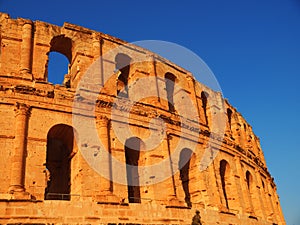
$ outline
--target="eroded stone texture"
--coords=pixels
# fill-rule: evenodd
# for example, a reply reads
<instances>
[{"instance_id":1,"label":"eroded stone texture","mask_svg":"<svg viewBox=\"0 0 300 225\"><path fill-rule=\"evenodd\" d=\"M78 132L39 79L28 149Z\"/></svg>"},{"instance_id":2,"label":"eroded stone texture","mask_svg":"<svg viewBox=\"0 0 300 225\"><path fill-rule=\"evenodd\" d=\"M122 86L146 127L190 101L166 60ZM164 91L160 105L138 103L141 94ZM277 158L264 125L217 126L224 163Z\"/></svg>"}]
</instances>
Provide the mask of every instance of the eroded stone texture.
<instances>
[{"instance_id":1,"label":"eroded stone texture","mask_svg":"<svg viewBox=\"0 0 300 225\"><path fill-rule=\"evenodd\" d=\"M0 224L186 224L190 224L196 208L200 210L204 224L285 224L274 182L268 171L258 138L240 113L216 92L195 81L191 73L146 50L105 34L67 23L61 27L42 22L23 19L12 19L6 14L0 14L0 126ZM103 177L97 173L83 155L82 148L92 152L92 158L101 153L101 146L91 144L87 138L82 138L72 122L72 108L74 99L82 103L78 110L82 124L90 117L89 111L94 110L94 124L104 148L108 153L100 167L110 176ZM69 62L69 68L62 85L54 85L48 82L48 54L54 51L65 55ZM144 151L149 145L145 141L153 131L161 129L150 120L158 116L165 123L166 129L162 131L163 137L160 143L149 151ZM113 123L120 127L129 111L128 123L133 136L124 141L120 140ZM179 114L189 107L185 98L189 98L197 110L188 119ZM136 179L140 186L121 184L115 180L117 175L128 179ZM125 164L137 166L116 172L112 159L116 159ZM146 90L157 94L147 98L143 98L132 104L134 96ZM168 163L159 171L141 170L145 167L157 164L164 160ZM147 78L150 83L141 89L134 89L136 82ZM83 77L94 62L97 69L92 74L92 80ZM224 121L224 136L220 135L220 129L213 126ZM109 70L114 71L107 80L104 75ZM127 45L120 51L111 50L122 45ZM131 63L134 58L143 58L141 62ZM161 181L155 182L160 175L166 178ZM207 163L212 155L216 157L211 163ZM90 91L94 86L100 93ZM91 102L92 95L96 95L96 101ZM216 120L214 114L224 115ZM106 59L98 60L102 55L107 55ZM210 156L204 157L208 148ZM84 85L78 83L85 79ZM117 114L113 119L112 112ZM78 92L79 84L82 91Z\"/></svg>"}]
</instances>

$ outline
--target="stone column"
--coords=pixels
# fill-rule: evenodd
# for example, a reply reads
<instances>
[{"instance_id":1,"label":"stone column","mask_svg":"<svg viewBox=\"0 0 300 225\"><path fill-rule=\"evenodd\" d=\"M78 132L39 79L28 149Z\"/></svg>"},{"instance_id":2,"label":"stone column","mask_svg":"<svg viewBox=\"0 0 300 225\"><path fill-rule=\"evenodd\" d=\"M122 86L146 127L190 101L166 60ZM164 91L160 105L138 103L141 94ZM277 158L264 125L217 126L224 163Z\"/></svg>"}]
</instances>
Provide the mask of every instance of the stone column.
<instances>
[{"instance_id":1,"label":"stone column","mask_svg":"<svg viewBox=\"0 0 300 225\"><path fill-rule=\"evenodd\" d=\"M22 28L22 35L21 54L20 71L21 73L23 78L24 78L32 79L32 53L33 49L32 48L32 21L25 21Z\"/></svg>"},{"instance_id":2,"label":"stone column","mask_svg":"<svg viewBox=\"0 0 300 225\"><path fill-rule=\"evenodd\" d=\"M24 182L25 180L25 168L27 149L27 139L28 121L30 114L30 106L22 103L17 103L15 110L15 119L16 123L15 128L15 132L14 147L12 155L11 179L10 183L9 192L17 198L25 198L29 197L29 194L25 192Z\"/></svg>"},{"instance_id":3,"label":"stone column","mask_svg":"<svg viewBox=\"0 0 300 225\"><path fill-rule=\"evenodd\" d=\"M171 156L171 145L172 137L168 132L167 137L164 142L167 148L170 165L170 169L171 177L165 181L168 182L168 187L172 187L167 197L169 207L184 207L185 205L185 203L179 200L177 196L176 186L175 181L173 164L173 160Z\"/></svg>"},{"instance_id":4,"label":"stone column","mask_svg":"<svg viewBox=\"0 0 300 225\"><path fill-rule=\"evenodd\" d=\"M105 203L110 202L118 202L119 199L114 196L113 193L112 172L111 152L110 139L110 135L109 131L110 125L110 120L106 117L100 117L100 121L98 121L99 127L99 136L104 148L103 150L108 152L104 155L102 156L107 156L104 160L104 162L102 166L104 167L103 169L104 173L108 174L109 175L109 179L106 178L101 176L100 181L100 188L101 186L100 194L101 195L97 196L97 200L101 203L101 202Z\"/></svg>"},{"instance_id":5,"label":"stone column","mask_svg":"<svg viewBox=\"0 0 300 225\"><path fill-rule=\"evenodd\" d=\"M281 208L278 194L277 193L275 188L274 193L276 200L276 205L278 212L278 219L280 219L278 222L278 223L282 222L280 223L284 222L284 216L282 211Z\"/></svg>"},{"instance_id":6,"label":"stone column","mask_svg":"<svg viewBox=\"0 0 300 225\"><path fill-rule=\"evenodd\" d=\"M147 55L147 58L150 60L151 64L151 73L154 74L155 78L156 92L157 90L156 94L157 92L157 100L160 104L161 103L161 99L160 92L161 91L159 86L158 79L157 71L156 66L156 62L155 57L152 53L151 55Z\"/></svg>"},{"instance_id":7,"label":"stone column","mask_svg":"<svg viewBox=\"0 0 300 225\"><path fill-rule=\"evenodd\" d=\"M270 198L272 203L273 209L273 221L274 223L274 219L278 225L279 220L280 221L281 221L280 214L281 214L281 210L279 209L278 204L279 202L277 198L276 187L274 183L272 182L274 181L270 179L269 178L268 183ZM273 183L273 185L271 184Z\"/></svg>"},{"instance_id":8,"label":"stone column","mask_svg":"<svg viewBox=\"0 0 300 225\"><path fill-rule=\"evenodd\" d=\"M255 185L254 186L255 189L253 195L254 193L254 198L255 202L253 202L253 206L254 205L256 209L255 211L257 212L258 216L260 216L264 219L266 219L266 215L265 214L266 210L265 209L263 200L262 195L262 184L260 174L260 172L258 168L255 168L255 172L253 176Z\"/></svg>"},{"instance_id":9,"label":"stone column","mask_svg":"<svg viewBox=\"0 0 300 225\"><path fill-rule=\"evenodd\" d=\"M248 205L248 201L247 194L244 192L248 190L247 189L246 185L244 181L244 174L243 170L241 166L241 161L240 156L235 156L234 159L237 172L237 176L236 176L238 180L237 185L237 186L241 188L237 189L239 190L239 197L240 205L242 209L242 213L245 213L250 211L251 210L247 209Z\"/></svg>"},{"instance_id":10,"label":"stone column","mask_svg":"<svg viewBox=\"0 0 300 225\"><path fill-rule=\"evenodd\" d=\"M103 56L103 51L102 47L104 42L100 34L96 33L93 33L92 46L92 50L94 58L94 61L97 61L97 67L99 67L99 69L95 71L94 72L94 82L101 85L102 86L104 86L105 79L104 76L104 70L103 59L102 54Z\"/></svg>"},{"instance_id":11,"label":"stone column","mask_svg":"<svg viewBox=\"0 0 300 225\"><path fill-rule=\"evenodd\" d=\"M217 208L222 209L223 207L221 197L221 195L218 182L216 175L215 163L215 159L208 167L206 171L206 176L207 176L209 180L209 184L210 190L209 189L210 206L215 207L219 207Z\"/></svg>"},{"instance_id":12,"label":"stone column","mask_svg":"<svg viewBox=\"0 0 300 225\"><path fill-rule=\"evenodd\" d=\"M173 163L171 155L171 149L170 142L172 138L171 135L167 134L167 137L164 142L166 142L163 144L165 144L168 151L168 157L170 162L170 166L171 180L170 178L171 183L167 186L172 187L170 193L169 191L168 199L170 200L177 199L176 188L175 184L174 175Z\"/></svg>"},{"instance_id":13,"label":"stone column","mask_svg":"<svg viewBox=\"0 0 300 225\"><path fill-rule=\"evenodd\" d=\"M100 55L100 48L101 46L100 41L100 37L97 33L93 33L92 35L93 39L92 38L93 53L94 59L97 59Z\"/></svg>"},{"instance_id":14,"label":"stone column","mask_svg":"<svg viewBox=\"0 0 300 225\"><path fill-rule=\"evenodd\" d=\"M193 101L192 101L194 105L195 108L197 108L197 114L199 115L193 115L194 117L193 119L197 120L195 121L200 121L200 112L197 98L195 86L195 80L192 74L188 72L187 79L191 93L191 94L190 98L191 97Z\"/></svg>"},{"instance_id":15,"label":"stone column","mask_svg":"<svg viewBox=\"0 0 300 225\"><path fill-rule=\"evenodd\" d=\"M265 184L267 199L269 207L267 208L269 208L268 213L269 211L268 217L268 221L270 221L274 222L274 217L275 217L274 215L275 211L273 202L271 192L270 190L273 188L270 188L271 179L269 178L266 179L266 184Z\"/></svg>"}]
</instances>

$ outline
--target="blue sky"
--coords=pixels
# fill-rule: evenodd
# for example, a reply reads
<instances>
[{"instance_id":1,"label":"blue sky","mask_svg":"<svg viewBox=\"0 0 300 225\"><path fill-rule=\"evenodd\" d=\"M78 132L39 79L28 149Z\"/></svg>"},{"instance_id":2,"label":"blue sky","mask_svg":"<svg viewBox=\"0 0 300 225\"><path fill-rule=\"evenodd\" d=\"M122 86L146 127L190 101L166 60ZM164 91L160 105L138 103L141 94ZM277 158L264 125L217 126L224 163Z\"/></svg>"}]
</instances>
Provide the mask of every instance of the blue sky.
<instances>
[{"instance_id":1,"label":"blue sky","mask_svg":"<svg viewBox=\"0 0 300 225\"><path fill-rule=\"evenodd\" d=\"M300 75L300 0L232 0L228 1L216 0L205 1L201 0L174 1L169 0L135 1L116 0L112 1L95 1L89 0L81 1L57 0L47 1L27 0L29 1L0 0L0 11L9 13L13 18L20 17L43 21L59 25L66 21L109 34L130 42L144 40L162 40L176 43L190 49L203 59L214 73L219 82L225 96L242 114L253 127L254 132L261 138L261 143L269 169L276 182L284 214L288 225L300 225L300 184L299 173L300 151L298 141L300 137L299 127L300 123L299 115L300 109L299 93Z\"/></svg>"}]
</instances>

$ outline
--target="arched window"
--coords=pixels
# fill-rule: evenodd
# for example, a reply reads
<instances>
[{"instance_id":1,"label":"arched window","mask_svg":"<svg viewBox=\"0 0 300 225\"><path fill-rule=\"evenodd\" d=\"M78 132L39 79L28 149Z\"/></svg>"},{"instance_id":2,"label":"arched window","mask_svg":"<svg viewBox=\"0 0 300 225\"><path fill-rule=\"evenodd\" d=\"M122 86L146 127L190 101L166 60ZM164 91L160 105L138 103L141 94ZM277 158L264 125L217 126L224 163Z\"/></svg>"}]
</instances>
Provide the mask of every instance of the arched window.
<instances>
[{"instance_id":1,"label":"arched window","mask_svg":"<svg viewBox=\"0 0 300 225\"><path fill-rule=\"evenodd\" d=\"M68 68L69 62L67 58L63 55L57 52L50 52L48 56L49 57L48 68L48 82L50 82L54 84L63 84L65 75L68 74ZM66 82L66 86L70 86L70 84Z\"/></svg>"},{"instance_id":2,"label":"arched window","mask_svg":"<svg viewBox=\"0 0 300 225\"><path fill-rule=\"evenodd\" d=\"M165 82L166 90L167 94L168 106L170 112L175 112L174 101L173 97L174 95L174 91L176 76L169 72L165 74Z\"/></svg>"},{"instance_id":3,"label":"arched window","mask_svg":"<svg viewBox=\"0 0 300 225\"><path fill-rule=\"evenodd\" d=\"M71 39L64 36L65 35L61 35L53 38L50 43L50 51L48 55L48 61L46 67L46 75L47 81L51 82L55 84L63 84L67 87L70 87L70 76L68 75L69 71L69 66L72 61L72 41Z\"/></svg>"},{"instance_id":4,"label":"arched window","mask_svg":"<svg viewBox=\"0 0 300 225\"><path fill-rule=\"evenodd\" d=\"M228 122L230 130L231 130L232 122L232 110L228 108L227 107L227 112Z\"/></svg>"},{"instance_id":5,"label":"arched window","mask_svg":"<svg viewBox=\"0 0 300 225\"><path fill-rule=\"evenodd\" d=\"M126 169L127 176L128 192L128 197L129 203L141 203L141 199L139 183L139 177L138 170L140 155L140 151L143 147L143 143L140 139L136 137L133 137L126 140L125 147Z\"/></svg>"},{"instance_id":6,"label":"arched window","mask_svg":"<svg viewBox=\"0 0 300 225\"><path fill-rule=\"evenodd\" d=\"M252 179L251 175L249 171L247 171L246 174L246 181L249 192L250 192L251 189L251 185Z\"/></svg>"},{"instance_id":7,"label":"arched window","mask_svg":"<svg viewBox=\"0 0 300 225\"><path fill-rule=\"evenodd\" d=\"M204 112L205 120L206 125L208 125L207 109L208 97L209 96L207 92L202 91L201 94L202 103L202 107Z\"/></svg>"},{"instance_id":8,"label":"arched window","mask_svg":"<svg viewBox=\"0 0 300 225\"><path fill-rule=\"evenodd\" d=\"M128 90L128 81L130 69L130 65L131 59L128 55L121 53L120 53L116 55L115 60L115 69L118 75L117 82L117 94L118 96L128 98L129 95Z\"/></svg>"},{"instance_id":9,"label":"arched window","mask_svg":"<svg viewBox=\"0 0 300 225\"><path fill-rule=\"evenodd\" d=\"M265 185L263 179L262 181L262 185L264 192L265 190Z\"/></svg>"},{"instance_id":10,"label":"arched window","mask_svg":"<svg viewBox=\"0 0 300 225\"><path fill-rule=\"evenodd\" d=\"M255 197L256 197L253 189L254 188L253 185L253 179L251 174L247 169L246 174L246 181L248 192L249 201L249 205L251 212L252 212L256 211L253 209L256 209L259 203L257 202L254 201L256 200ZM256 204L254 203L258 203L258 204Z\"/></svg>"},{"instance_id":11,"label":"arched window","mask_svg":"<svg viewBox=\"0 0 300 225\"><path fill-rule=\"evenodd\" d=\"M182 187L185 195L185 201L188 207L192 207L191 198L190 200L189 183L189 179L190 165L190 161L193 153L190 149L184 148L180 153L180 157L178 165L179 166L181 183L182 183Z\"/></svg>"},{"instance_id":12,"label":"arched window","mask_svg":"<svg viewBox=\"0 0 300 225\"><path fill-rule=\"evenodd\" d=\"M228 191L227 189L229 177L229 165L226 160L221 160L220 163L220 173L222 188L226 208L230 209L229 208L228 199Z\"/></svg>"},{"instance_id":13,"label":"arched window","mask_svg":"<svg viewBox=\"0 0 300 225\"><path fill-rule=\"evenodd\" d=\"M47 137L47 142L46 165L46 172L47 186L45 190L45 200L70 200L70 187L71 183L70 179L71 169L71 160L74 155L73 148L74 139L73 128L70 126L62 124L59 124L52 127L49 131Z\"/></svg>"}]
</instances>

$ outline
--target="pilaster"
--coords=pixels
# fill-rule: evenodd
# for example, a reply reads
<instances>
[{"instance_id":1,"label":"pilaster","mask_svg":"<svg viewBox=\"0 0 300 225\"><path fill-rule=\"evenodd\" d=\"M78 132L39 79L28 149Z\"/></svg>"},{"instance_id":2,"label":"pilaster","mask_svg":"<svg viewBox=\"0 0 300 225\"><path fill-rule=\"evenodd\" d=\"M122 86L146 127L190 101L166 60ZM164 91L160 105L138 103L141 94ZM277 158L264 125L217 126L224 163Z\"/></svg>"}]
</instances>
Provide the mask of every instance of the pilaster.
<instances>
[{"instance_id":1,"label":"pilaster","mask_svg":"<svg viewBox=\"0 0 300 225\"><path fill-rule=\"evenodd\" d=\"M32 50L33 42L32 40L33 36L32 28L33 24L32 21L28 20L29 21L25 20L22 29L22 36L21 53L20 72L23 78L30 79L32 79L32 54L33 48Z\"/></svg>"},{"instance_id":2,"label":"pilaster","mask_svg":"<svg viewBox=\"0 0 300 225\"><path fill-rule=\"evenodd\" d=\"M15 117L16 123L15 132L14 147L12 155L11 173L11 177L9 189L9 193L13 194L15 198L28 198L31 196L25 192L25 186L24 188L25 178L25 170L27 151L27 140L28 126L28 122L30 115L30 106L22 103L16 103L15 110L14 108L15 113Z\"/></svg>"},{"instance_id":3,"label":"pilaster","mask_svg":"<svg viewBox=\"0 0 300 225\"><path fill-rule=\"evenodd\" d=\"M106 178L102 176L100 178L100 186L101 188L100 193L96 198L97 201L101 203L114 202L118 202L119 200L113 193L112 171L111 158L110 137L109 131L110 125L110 121L107 117L101 116L99 122L98 120L99 128L99 133L100 139L104 148L103 151L107 151L105 152L107 153L102 155L105 157L103 165L106 168L103 168L106 174L109 174L109 179Z\"/></svg>"}]
</instances>

